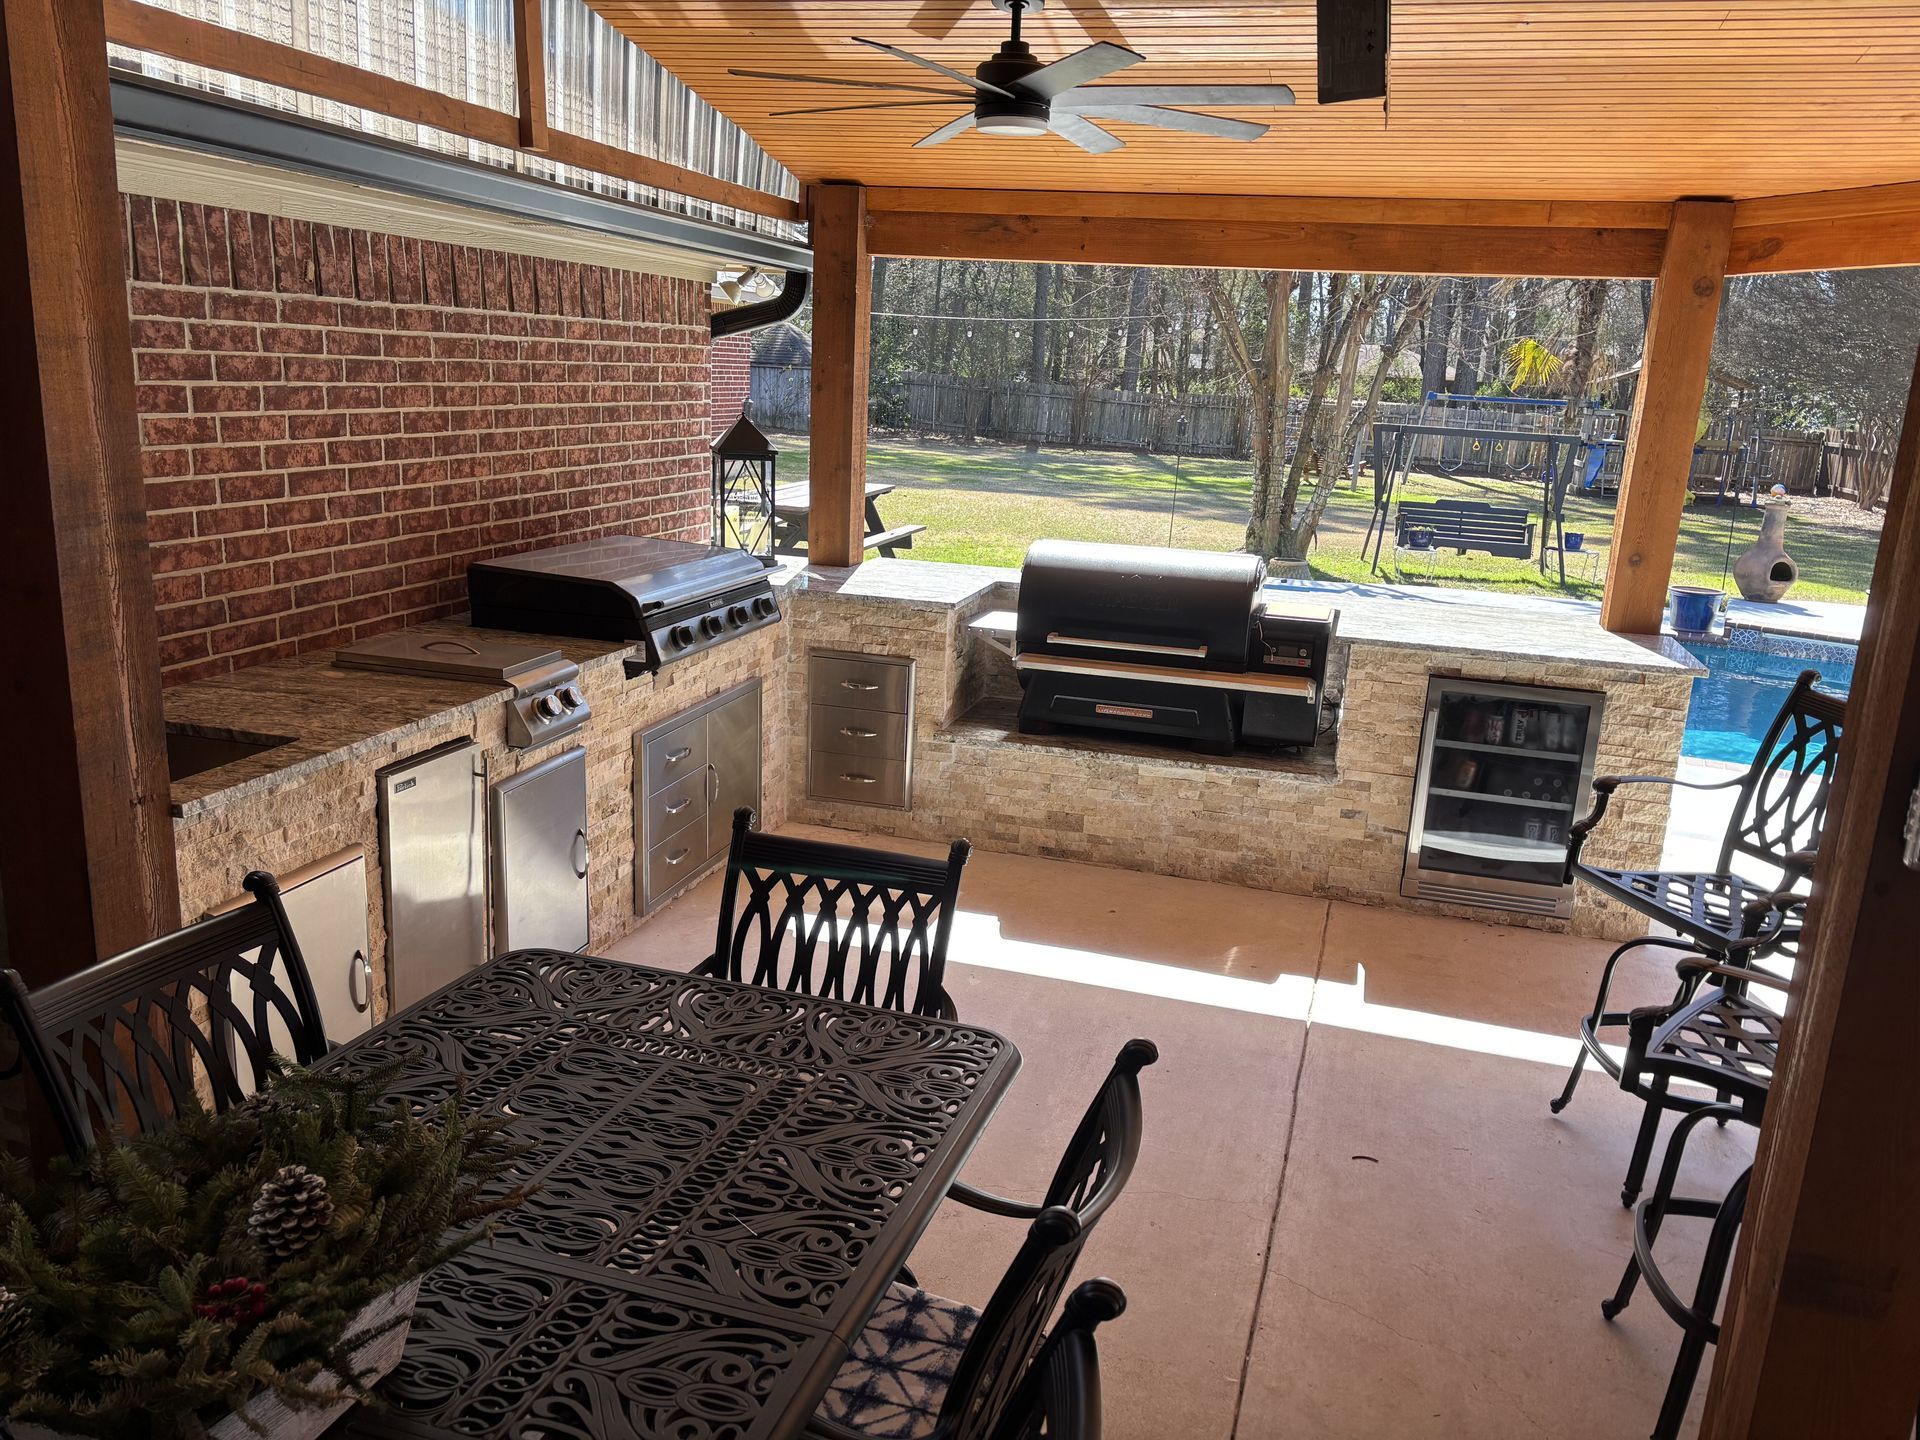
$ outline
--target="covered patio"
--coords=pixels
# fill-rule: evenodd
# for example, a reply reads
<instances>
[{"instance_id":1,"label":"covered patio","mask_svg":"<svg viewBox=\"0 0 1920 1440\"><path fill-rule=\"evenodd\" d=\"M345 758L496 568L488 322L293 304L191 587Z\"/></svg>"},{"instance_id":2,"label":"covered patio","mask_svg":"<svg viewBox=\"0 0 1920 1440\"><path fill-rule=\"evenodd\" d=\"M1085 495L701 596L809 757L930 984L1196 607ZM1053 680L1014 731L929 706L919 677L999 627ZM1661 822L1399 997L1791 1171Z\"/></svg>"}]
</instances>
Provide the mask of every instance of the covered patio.
<instances>
[{"instance_id":1,"label":"covered patio","mask_svg":"<svg viewBox=\"0 0 1920 1440\"><path fill-rule=\"evenodd\" d=\"M1385 97L1317 105L1314 6L1029 5L1024 40L1049 59L1101 42L1139 52L1141 84L1288 84L1301 103L1245 112L1272 129L1245 148L1141 127L1114 154L975 133L917 148L945 112L855 107L859 87L927 79L852 33L969 71L1005 29L1001 10L950 0L880 11L773 3L587 3L794 176L798 200L568 132L547 105L557 46L539 0L514 3L515 110L487 106L137 0L7 0L0 258L20 318L6 338L16 523L1 586L23 647L1 723L19 766L0 840L0 960L36 992L218 909L254 869L293 874L338 846L361 846L368 1054L408 1001L398 968L382 767L468 740L504 775L557 756L458 687L345 692L314 646L459 623L461 567L559 538L709 538L704 471L682 512L641 485L685 457L645 448L712 397L708 295L723 266L785 272L782 296L744 308L772 319L811 296L812 418L804 558L768 572L764 628L664 673L654 635L556 640L594 712L578 829L582 951L680 975L713 955L725 831L683 872L662 764L691 724L719 759L722 705L753 694L751 807L782 837L873 847L936 865L963 832L977 845L947 947L951 1009L1025 1058L964 1171L968 1184L1035 1194L1122 1041L1153 1037L1138 1172L1077 1267L1124 1285L1130 1307L1098 1332L1107 1437L1622 1436L1646 1432L1679 1336L1647 1293L1610 1326L1598 1314L1634 1244L1615 1191L1643 1106L1593 1074L1565 1116L1547 1113L1610 949L1647 922L1569 885L1560 907L1487 916L1457 894L1403 884L1428 683L1463 678L1600 695L1586 767L1673 776L1689 669L1662 623L1724 281L1731 275L1920 264L1920 130L1911 116L1920 16L1899 5L1393 3ZM1220 761L1010 726L1020 688L1002 658L1014 572L867 557L871 261L881 257L1651 281L1651 304L1602 603L1521 625L1495 605L1342 594L1336 742ZM1720 1194L1754 1168L1719 1334L1682 1432L1709 1438L1909 1436L1920 1360L1920 1115L1902 1037L1919 1009L1920 405L1910 401L1764 1126L1703 1127L1688 1153L1688 1191ZM307 356L390 360L473 361L468 333L525 341L502 366L630 324L633 373L699 372L697 394L623 397L619 492L569 529L514 528L408 552L399 517L367 574L440 561L429 608L369 607L357 570L299 570L296 528L367 519L343 477L315 513L248 512L238 543L203 517L172 534L153 485L208 485L222 508L298 503L286 476L382 465L442 459L433 419L413 452L360 418L314 435L333 450L230 497L219 452L300 439L215 426L216 387L302 382L191 356L221 326L320 334ZM107 43L489 144L508 159L396 181L410 146L355 150L356 175L249 109L108 79ZM292 587L344 576L310 634L274 617L242 662L166 644L155 615L219 607L190 638L264 622L219 598L244 564ZM351 260L331 291L321 250L296 250L350 190L355 226L454 246L449 294ZM1005 1222L945 1205L911 1254L918 1286L983 1301L1006 1268ZM502 171L551 162L654 193L636 224L567 207L515 216L556 184L482 195ZM195 281L193 240L166 205L261 210L268 281L243 284L238 239L225 281ZM479 371L424 380L409 412L472 412L461 384L525 386L498 401L503 432L575 379ZM899 802L875 808L812 744L826 708L844 736L889 735ZM1609 865L1658 865L1667 805L1621 811L1595 851ZM1671 1001L1672 953L1635 950L1613 980L1618 1009ZM169 740L184 732L289 751L169 775ZM208 451L153 438L159 382L184 385L178 425L206 419ZM460 289L460 244L541 259L499 266L505 295ZM150 229L115 186L117 105L121 161L149 145ZM1699 1247L1676 1222L1668 1281L1689 1293ZM326 339L355 323L402 333L412 314L431 343ZM587 439L553 424L554 468ZM385 503L456 514L467 495ZM546 1433L524 1417L483 1433Z\"/></svg>"}]
</instances>

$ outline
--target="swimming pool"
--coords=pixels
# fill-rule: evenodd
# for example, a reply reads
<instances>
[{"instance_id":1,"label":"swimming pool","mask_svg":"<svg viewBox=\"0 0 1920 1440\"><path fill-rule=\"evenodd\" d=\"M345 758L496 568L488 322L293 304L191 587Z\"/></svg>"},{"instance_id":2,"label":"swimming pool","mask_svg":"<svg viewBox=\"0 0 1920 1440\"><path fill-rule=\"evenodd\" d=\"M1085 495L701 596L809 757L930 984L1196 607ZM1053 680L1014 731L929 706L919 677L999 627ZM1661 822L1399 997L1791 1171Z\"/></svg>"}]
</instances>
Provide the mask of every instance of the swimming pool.
<instances>
[{"instance_id":1,"label":"swimming pool","mask_svg":"<svg viewBox=\"0 0 1920 1440\"><path fill-rule=\"evenodd\" d=\"M1709 672L1694 679L1682 750L1685 756L1746 764L1752 760L1767 729L1800 672L1811 668L1821 675L1821 688L1843 694L1850 690L1857 647L1850 644L1776 634L1747 627L1731 627L1725 640L1688 637L1682 642Z\"/></svg>"}]
</instances>

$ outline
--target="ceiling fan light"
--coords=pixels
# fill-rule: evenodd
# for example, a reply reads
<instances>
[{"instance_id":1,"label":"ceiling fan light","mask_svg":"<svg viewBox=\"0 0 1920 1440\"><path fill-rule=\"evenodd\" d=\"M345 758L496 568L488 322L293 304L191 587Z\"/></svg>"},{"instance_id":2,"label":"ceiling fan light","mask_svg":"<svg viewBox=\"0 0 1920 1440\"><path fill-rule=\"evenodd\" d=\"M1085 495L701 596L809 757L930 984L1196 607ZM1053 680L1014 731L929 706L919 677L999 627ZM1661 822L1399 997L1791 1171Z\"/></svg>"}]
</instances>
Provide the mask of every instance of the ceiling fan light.
<instances>
[{"instance_id":1,"label":"ceiling fan light","mask_svg":"<svg viewBox=\"0 0 1920 1440\"><path fill-rule=\"evenodd\" d=\"M1012 137L1025 137L1042 135L1048 132L1047 119L1036 116L1016 114L978 118L975 128L982 133L993 136Z\"/></svg>"}]
</instances>

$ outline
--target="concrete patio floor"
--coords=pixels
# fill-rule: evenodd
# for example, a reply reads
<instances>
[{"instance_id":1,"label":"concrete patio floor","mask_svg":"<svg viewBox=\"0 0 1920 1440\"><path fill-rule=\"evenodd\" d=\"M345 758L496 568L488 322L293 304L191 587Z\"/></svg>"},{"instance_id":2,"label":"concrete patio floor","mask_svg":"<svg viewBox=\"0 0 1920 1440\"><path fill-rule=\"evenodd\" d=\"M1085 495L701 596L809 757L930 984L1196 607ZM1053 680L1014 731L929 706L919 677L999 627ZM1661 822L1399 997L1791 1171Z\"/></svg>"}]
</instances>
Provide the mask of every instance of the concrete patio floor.
<instances>
[{"instance_id":1,"label":"concrete patio floor","mask_svg":"<svg viewBox=\"0 0 1920 1440\"><path fill-rule=\"evenodd\" d=\"M1640 1106L1592 1073L1562 1118L1547 1111L1572 1056L1574 1018L1589 1006L1607 944L1523 930L1024 857L977 853L968 868L947 981L963 1017L1005 1033L1023 1052L1022 1070L965 1171L971 1181L1018 1196L1038 1197L1078 1116L1123 1041L1139 1034L1157 1042L1162 1061L1143 1075L1147 1138L1129 1189L1090 1241L1077 1276L1110 1275L1128 1291L1129 1312L1100 1334L1108 1440L1351 1440L1389 1436L1622 1440L1648 1433L1675 1353L1679 1332L1645 1293L1612 1325L1598 1311L1630 1251L1630 1219L1616 1199ZM923 1285L983 1304L1018 1242L1018 1225L946 1205L913 1256ZM719 876L710 877L610 950L617 957L686 969L711 951ZM1689 1156L1690 1193L1719 1193L1751 1158L1750 1131L1702 1132ZM1628 960L1614 992L1628 1006L1671 994L1671 962ZM1661 1249L1686 1284L1704 1227L1673 1221Z\"/></svg>"}]
</instances>

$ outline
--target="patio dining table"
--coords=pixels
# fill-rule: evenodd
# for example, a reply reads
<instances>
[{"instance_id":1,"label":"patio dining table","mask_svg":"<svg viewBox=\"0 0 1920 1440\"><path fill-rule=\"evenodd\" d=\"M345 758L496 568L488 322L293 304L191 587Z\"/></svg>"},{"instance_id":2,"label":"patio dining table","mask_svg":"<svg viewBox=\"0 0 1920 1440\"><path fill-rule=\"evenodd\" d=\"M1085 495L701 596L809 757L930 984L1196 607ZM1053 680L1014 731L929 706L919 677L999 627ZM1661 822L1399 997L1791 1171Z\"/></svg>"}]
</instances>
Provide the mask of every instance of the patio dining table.
<instances>
[{"instance_id":1,"label":"patio dining table","mask_svg":"<svg viewBox=\"0 0 1920 1440\"><path fill-rule=\"evenodd\" d=\"M512 1116L512 1132L529 1145L516 1177L539 1186L523 1205L499 1217L498 1232L427 1276L401 1364L378 1389L387 1408L361 1408L342 1422L341 1433L373 1437L796 1437L966 1158L1020 1063L1013 1044L983 1028L570 953L522 950L483 965L328 1056L329 1068L405 1060L394 1093L422 1107L461 1093L468 1108Z\"/></svg>"}]
</instances>

